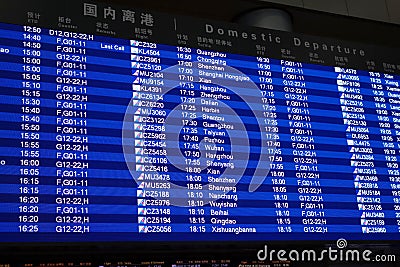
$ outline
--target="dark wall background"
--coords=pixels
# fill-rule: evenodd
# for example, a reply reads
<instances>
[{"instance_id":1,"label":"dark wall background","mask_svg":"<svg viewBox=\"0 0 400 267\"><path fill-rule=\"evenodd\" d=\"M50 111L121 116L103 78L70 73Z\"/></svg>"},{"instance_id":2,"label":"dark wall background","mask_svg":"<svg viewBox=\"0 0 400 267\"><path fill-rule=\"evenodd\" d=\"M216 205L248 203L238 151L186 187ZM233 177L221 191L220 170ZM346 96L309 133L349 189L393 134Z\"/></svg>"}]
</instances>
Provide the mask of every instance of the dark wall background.
<instances>
[{"instance_id":1,"label":"dark wall background","mask_svg":"<svg viewBox=\"0 0 400 267\"><path fill-rule=\"evenodd\" d=\"M322 12L309 10L306 9L254 0L204 0L198 1L186 0L104 0L102 2L133 6L155 10L162 12L206 18L224 21L232 21L238 16L244 12L259 8L280 8L289 12L292 16L294 32L320 36L336 38L365 43L389 46L400 47L400 26L395 24L381 22Z\"/></svg>"}]
</instances>

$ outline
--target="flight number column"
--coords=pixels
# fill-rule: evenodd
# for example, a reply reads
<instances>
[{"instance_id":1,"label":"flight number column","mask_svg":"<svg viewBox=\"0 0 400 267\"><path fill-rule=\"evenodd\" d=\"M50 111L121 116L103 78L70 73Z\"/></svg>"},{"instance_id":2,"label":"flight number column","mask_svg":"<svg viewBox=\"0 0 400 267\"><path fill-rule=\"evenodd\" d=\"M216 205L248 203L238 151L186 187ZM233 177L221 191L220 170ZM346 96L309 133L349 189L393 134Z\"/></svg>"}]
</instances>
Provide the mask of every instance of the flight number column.
<instances>
[{"instance_id":1,"label":"flight number column","mask_svg":"<svg viewBox=\"0 0 400 267\"><path fill-rule=\"evenodd\" d=\"M55 169L56 183L55 231L58 233L86 233L90 232L89 221L89 196L88 188L89 184L88 175L88 170L89 166L88 159L89 143L87 123L87 108L88 96L87 88L88 82L86 68L87 70L87 54L86 43L94 38L89 36L89 40L84 40L72 38L56 37L55 42L56 57L55 66L55 97L56 101L55 114L55 126L56 156Z\"/></svg>"},{"instance_id":2,"label":"flight number column","mask_svg":"<svg viewBox=\"0 0 400 267\"><path fill-rule=\"evenodd\" d=\"M378 188L378 173L374 161L376 152L370 137L370 129L368 123L368 100L361 87L360 79L357 70L335 67L335 71L337 75L338 90L340 95L340 101L344 123L347 127L346 132L347 143L351 154L350 164L353 169L354 186L356 191L357 206L360 213L360 222L362 233L374 233L379 227L379 225L384 225L382 208L380 196L380 192ZM384 98L373 97L376 102L374 108L380 109L384 107L381 101Z\"/></svg>"},{"instance_id":3,"label":"flight number column","mask_svg":"<svg viewBox=\"0 0 400 267\"><path fill-rule=\"evenodd\" d=\"M41 139L41 135L40 131L41 127L41 91L42 87L41 78L41 58L42 54L41 47L41 35L42 29L37 27L24 26L22 42L23 51L21 75L22 84L21 93L21 132L20 167L19 206L18 223L19 221L18 230L21 232L39 232L40 211L39 207L40 201L40 188L41 162L40 157Z\"/></svg>"},{"instance_id":4,"label":"flight number column","mask_svg":"<svg viewBox=\"0 0 400 267\"><path fill-rule=\"evenodd\" d=\"M134 123L135 169L138 183L137 194L138 222L138 232L142 234L161 232L168 233L173 231L171 224L170 191L170 169L168 165L166 143L166 132L165 121L167 114L163 95L165 90L161 62L161 52L155 43L148 43L139 41L131 40L131 62L133 79L132 90L132 103L134 112L133 119Z\"/></svg>"}]
</instances>

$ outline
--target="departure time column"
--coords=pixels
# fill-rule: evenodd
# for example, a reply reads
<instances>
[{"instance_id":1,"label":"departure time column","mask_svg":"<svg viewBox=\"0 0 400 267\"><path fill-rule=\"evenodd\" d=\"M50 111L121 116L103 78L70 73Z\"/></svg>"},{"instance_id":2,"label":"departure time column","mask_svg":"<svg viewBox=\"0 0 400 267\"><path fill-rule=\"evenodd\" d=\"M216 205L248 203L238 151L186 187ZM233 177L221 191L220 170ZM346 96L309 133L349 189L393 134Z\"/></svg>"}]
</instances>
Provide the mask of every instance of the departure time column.
<instances>
[{"instance_id":1,"label":"departure time column","mask_svg":"<svg viewBox=\"0 0 400 267\"><path fill-rule=\"evenodd\" d=\"M266 132L268 133L268 142L269 149L270 171L275 210L277 227L278 232L292 232L288 198L287 191L287 181L283 161L283 159L279 134L279 120L280 118L277 112L277 104L275 99L275 93L276 89L273 83L270 58L257 57L257 70L259 86L261 90L264 111L263 112ZM270 142L274 142L273 149ZM289 90L286 86L284 90Z\"/></svg>"},{"instance_id":2,"label":"departure time column","mask_svg":"<svg viewBox=\"0 0 400 267\"><path fill-rule=\"evenodd\" d=\"M177 47L178 71L179 87L181 118L181 145L182 152L185 157L184 167L186 172L187 201L189 220L189 231L195 233L205 232L207 228L203 225L206 223L205 215L204 202L203 198L205 190L201 173L201 162L200 137L202 134L199 127L201 122L198 118L199 105L201 100L197 98L198 94L195 87L194 65L192 61L192 49L185 47Z\"/></svg>"},{"instance_id":3,"label":"departure time column","mask_svg":"<svg viewBox=\"0 0 400 267\"><path fill-rule=\"evenodd\" d=\"M42 85L41 80L41 37L41 28L28 26L24 26L23 39L22 59L23 65L22 65L21 116L21 131L20 168L19 207L18 226L20 232L39 232L39 188L41 171L40 170L41 163L40 156L41 133L39 132L41 127L40 123L41 117L41 89Z\"/></svg>"}]
</instances>

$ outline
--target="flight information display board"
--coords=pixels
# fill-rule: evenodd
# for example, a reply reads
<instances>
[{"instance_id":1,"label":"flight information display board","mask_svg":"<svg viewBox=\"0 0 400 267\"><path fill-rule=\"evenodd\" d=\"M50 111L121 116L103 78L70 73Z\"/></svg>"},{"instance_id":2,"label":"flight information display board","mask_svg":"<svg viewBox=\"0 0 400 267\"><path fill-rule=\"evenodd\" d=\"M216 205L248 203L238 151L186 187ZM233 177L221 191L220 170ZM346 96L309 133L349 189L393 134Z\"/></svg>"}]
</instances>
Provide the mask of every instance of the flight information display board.
<instances>
[{"instance_id":1,"label":"flight information display board","mask_svg":"<svg viewBox=\"0 0 400 267\"><path fill-rule=\"evenodd\" d=\"M203 20L160 14L139 9L85 1L12 1L1 8L0 37L0 232L1 242L109 241L316 240L399 240L400 224L400 145L400 63L397 50Z\"/></svg>"}]
</instances>

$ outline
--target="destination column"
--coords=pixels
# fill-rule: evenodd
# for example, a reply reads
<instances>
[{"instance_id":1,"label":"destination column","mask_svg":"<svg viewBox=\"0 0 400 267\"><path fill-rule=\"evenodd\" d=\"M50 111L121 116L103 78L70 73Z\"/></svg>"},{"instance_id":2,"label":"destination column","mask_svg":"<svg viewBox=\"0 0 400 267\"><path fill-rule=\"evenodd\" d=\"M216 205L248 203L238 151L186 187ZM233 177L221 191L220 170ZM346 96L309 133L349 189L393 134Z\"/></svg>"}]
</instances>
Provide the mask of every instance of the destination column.
<instances>
[{"instance_id":1,"label":"destination column","mask_svg":"<svg viewBox=\"0 0 400 267\"><path fill-rule=\"evenodd\" d=\"M376 150L379 154L375 158L378 167L383 168L376 183L375 189L380 188L381 191L376 191L384 195L372 195L367 198L371 204L381 204L383 210L375 214L380 216L374 220L366 219L367 224L375 227L374 231L380 233L399 231L398 211L400 210L400 199L397 197L400 196L399 185L400 179L398 150L399 132L399 127L400 105L399 83L395 80L393 75L374 72L368 72L369 76L365 78L369 83L370 88L375 101L376 112L378 129L370 132L380 136L380 146ZM387 197L393 198L391 202L383 200ZM387 192L390 194L385 194Z\"/></svg>"}]
</instances>

